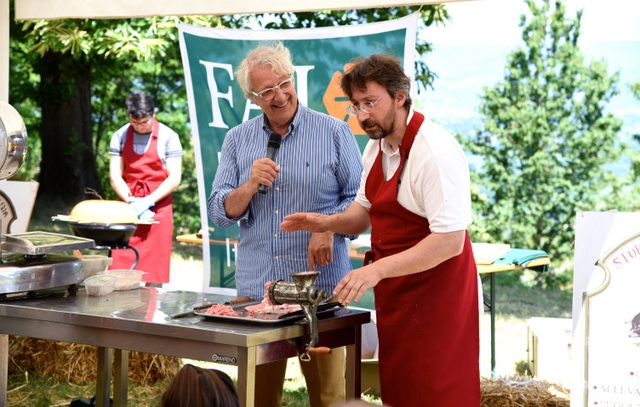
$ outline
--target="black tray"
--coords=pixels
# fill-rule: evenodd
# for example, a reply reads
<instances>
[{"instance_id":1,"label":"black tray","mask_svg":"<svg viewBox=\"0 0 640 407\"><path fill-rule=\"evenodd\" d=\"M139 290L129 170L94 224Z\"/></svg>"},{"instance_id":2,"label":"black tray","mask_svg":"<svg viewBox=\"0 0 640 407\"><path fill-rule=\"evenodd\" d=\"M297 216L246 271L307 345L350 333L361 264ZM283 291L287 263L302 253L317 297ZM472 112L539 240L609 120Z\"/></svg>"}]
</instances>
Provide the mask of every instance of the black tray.
<instances>
[{"instance_id":1,"label":"black tray","mask_svg":"<svg viewBox=\"0 0 640 407\"><path fill-rule=\"evenodd\" d=\"M204 317L207 320L222 322L237 322L255 324L278 324L296 321L304 318L303 310L278 313L253 314L244 310L245 307L258 304L262 301L254 301L233 305L232 308L240 314L236 316L214 315L206 314L206 309L194 310L195 315ZM344 306L339 302L330 302L332 303L320 304L315 315L322 315L334 312Z\"/></svg>"}]
</instances>

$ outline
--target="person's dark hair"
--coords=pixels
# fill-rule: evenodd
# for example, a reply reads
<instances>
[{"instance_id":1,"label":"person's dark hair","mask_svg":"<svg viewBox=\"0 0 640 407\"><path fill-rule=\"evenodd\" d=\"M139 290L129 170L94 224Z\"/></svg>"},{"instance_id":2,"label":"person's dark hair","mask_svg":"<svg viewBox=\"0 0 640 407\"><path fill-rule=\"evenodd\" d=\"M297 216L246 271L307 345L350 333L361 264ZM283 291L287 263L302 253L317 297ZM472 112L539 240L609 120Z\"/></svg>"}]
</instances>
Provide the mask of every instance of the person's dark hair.
<instances>
[{"instance_id":1,"label":"person's dark hair","mask_svg":"<svg viewBox=\"0 0 640 407\"><path fill-rule=\"evenodd\" d=\"M403 107L407 109L411 107L412 102L410 94L410 88L411 80L405 73L398 59L390 55L380 54L375 54L368 57L360 57L354 60L343 76L340 85L344 93L351 99L353 90L365 91L368 82L375 82L386 88L388 93L392 97L399 93L403 93L407 96Z\"/></svg>"},{"instance_id":2,"label":"person's dark hair","mask_svg":"<svg viewBox=\"0 0 640 407\"><path fill-rule=\"evenodd\" d=\"M190 364L185 364L176 375L169 384L162 397L161 407L240 407L241 406L233 380L225 373L216 369L206 369Z\"/></svg>"},{"instance_id":3,"label":"person's dark hair","mask_svg":"<svg viewBox=\"0 0 640 407\"><path fill-rule=\"evenodd\" d=\"M127 114L132 117L138 119L146 117L153 116L155 109L154 102L150 96L143 92L139 92L130 94L125 101Z\"/></svg>"}]
</instances>

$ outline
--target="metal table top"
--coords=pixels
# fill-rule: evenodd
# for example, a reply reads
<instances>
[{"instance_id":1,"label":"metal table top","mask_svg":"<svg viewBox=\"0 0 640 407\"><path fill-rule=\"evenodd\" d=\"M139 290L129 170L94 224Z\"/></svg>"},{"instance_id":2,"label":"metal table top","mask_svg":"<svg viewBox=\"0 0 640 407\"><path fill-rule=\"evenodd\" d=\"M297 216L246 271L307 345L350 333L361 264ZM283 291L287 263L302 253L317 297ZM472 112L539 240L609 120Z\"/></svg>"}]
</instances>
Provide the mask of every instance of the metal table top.
<instances>
[{"instance_id":1,"label":"metal table top","mask_svg":"<svg viewBox=\"0 0 640 407\"><path fill-rule=\"evenodd\" d=\"M221 303L235 298L223 295L182 291L171 291L150 287L114 292L104 297L90 297L82 288L76 294L43 298L17 299L0 303L0 362L7 360L8 348L7 334L93 345L105 349L146 352L199 360L220 362L235 365L239 367L238 390L242 400L248 406L253 405L253 383L256 365L296 356L306 332L307 325L288 321L276 324L265 324L213 321L199 316L171 319L172 315L192 310L199 305ZM332 313L318 316L319 346L336 347L347 346L347 388L349 396L359 395L360 385L360 327L370 321L370 313L365 310L340 309ZM0 405L6 397L6 369L0 372ZM107 401L109 377L99 377L98 388L106 388L106 394L102 399ZM123 397L114 397L117 405L126 405L126 385L121 384L125 390ZM118 375L126 383L126 365Z\"/></svg>"},{"instance_id":2,"label":"metal table top","mask_svg":"<svg viewBox=\"0 0 640 407\"><path fill-rule=\"evenodd\" d=\"M247 347L269 343L275 340L300 336L305 326L293 322L273 324L268 324L210 321L199 316L171 319L171 315L192 310L196 306L211 304L220 304L235 298L230 296L184 291L171 291L150 287L143 287L139 289L124 291L115 291L107 296L97 297L88 296L82 288L76 295L14 300L0 303L0 317L15 317L26 320L49 322L116 330L185 338L236 346ZM353 311L347 309L338 311L329 317L357 316L358 324L367 323L369 319L369 312ZM328 318L320 316L320 320Z\"/></svg>"}]
</instances>

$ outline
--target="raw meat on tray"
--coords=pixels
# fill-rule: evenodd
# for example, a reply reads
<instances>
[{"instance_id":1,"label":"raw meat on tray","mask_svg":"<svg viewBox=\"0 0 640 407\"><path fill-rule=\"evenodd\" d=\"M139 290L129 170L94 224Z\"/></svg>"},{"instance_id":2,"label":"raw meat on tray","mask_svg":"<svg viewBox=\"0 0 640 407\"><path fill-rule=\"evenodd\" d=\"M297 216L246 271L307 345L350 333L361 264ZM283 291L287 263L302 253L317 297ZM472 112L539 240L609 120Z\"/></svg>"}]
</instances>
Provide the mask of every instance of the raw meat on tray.
<instances>
[{"instance_id":1,"label":"raw meat on tray","mask_svg":"<svg viewBox=\"0 0 640 407\"><path fill-rule=\"evenodd\" d=\"M235 310L231 305L219 304L212 304L204 313L205 315L229 317L238 317L244 319L267 319L265 320L277 319L279 315L283 315L292 312L301 310L300 304L288 304L274 305L269 299L268 291L269 292L270 281L265 284L265 292L263 296L263 300L257 304L248 305L243 308L236 306Z\"/></svg>"},{"instance_id":2,"label":"raw meat on tray","mask_svg":"<svg viewBox=\"0 0 640 407\"><path fill-rule=\"evenodd\" d=\"M271 283L269 280L265 285L265 292L263 296L263 300L258 304L247 306L243 309L247 312L251 314L284 314L290 312L296 311L301 309L301 306L298 304L286 304L276 305L271 302L268 295L269 289Z\"/></svg>"},{"instance_id":3,"label":"raw meat on tray","mask_svg":"<svg viewBox=\"0 0 640 407\"><path fill-rule=\"evenodd\" d=\"M240 314L239 313L235 311L232 307L228 305L218 304L213 304L212 306L208 308L205 312L205 314L210 315L233 316L237 316Z\"/></svg>"},{"instance_id":4,"label":"raw meat on tray","mask_svg":"<svg viewBox=\"0 0 640 407\"><path fill-rule=\"evenodd\" d=\"M275 305L263 302L258 304L245 307L244 310L252 314L283 314L291 312L300 310L301 306L298 304L289 304Z\"/></svg>"}]
</instances>

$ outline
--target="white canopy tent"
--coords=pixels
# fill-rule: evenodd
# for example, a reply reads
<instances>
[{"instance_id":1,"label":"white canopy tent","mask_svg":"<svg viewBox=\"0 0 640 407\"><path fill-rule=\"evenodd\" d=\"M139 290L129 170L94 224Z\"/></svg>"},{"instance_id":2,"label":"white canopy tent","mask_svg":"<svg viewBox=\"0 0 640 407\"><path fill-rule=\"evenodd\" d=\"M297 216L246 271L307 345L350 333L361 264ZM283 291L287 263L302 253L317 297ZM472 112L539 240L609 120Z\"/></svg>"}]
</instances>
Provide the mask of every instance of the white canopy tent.
<instances>
[{"instance_id":1,"label":"white canopy tent","mask_svg":"<svg viewBox=\"0 0 640 407\"><path fill-rule=\"evenodd\" d=\"M120 18L181 15L221 15L275 13L280 12L303 12L321 10L357 9L444 3L452 0L325 0L320 2L313 0L281 0L270 2L259 0L192 0L180 2L173 0L161 0L133 2L129 0L46 0L15 0L16 20L58 19L67 18Z\"/></svg>"},{"instance_id":2,"label":"white canopy tent","mask_svg":"<svg viewBox=\"0 0 640 407\"><path fill-rule=\"evenodd\" d=\"M285 12L304 12L321 10L359 9L444 3L456 1L470 1L468 0L325 0L321 2L309 0L281 0L270 2L262 0L192 0L180 2L173 0L160 0L133 2L129 0L15 0L15 20L39 20L72 18L77 19L108 19L159 16L255 14ZM9 0L0 0L0 100L8 102L9 82Z\"/></svg>"}]
</instances>

